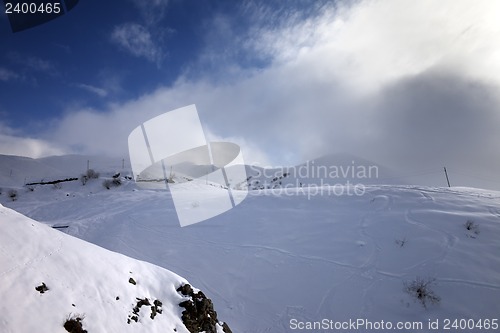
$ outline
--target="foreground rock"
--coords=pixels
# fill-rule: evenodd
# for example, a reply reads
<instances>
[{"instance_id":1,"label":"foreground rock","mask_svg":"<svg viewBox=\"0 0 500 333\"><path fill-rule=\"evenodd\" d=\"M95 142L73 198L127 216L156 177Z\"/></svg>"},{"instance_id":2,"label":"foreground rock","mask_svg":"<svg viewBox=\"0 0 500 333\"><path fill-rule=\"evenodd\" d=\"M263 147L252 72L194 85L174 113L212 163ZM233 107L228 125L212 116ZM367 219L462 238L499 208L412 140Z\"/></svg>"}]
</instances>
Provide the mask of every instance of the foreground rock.
<instances>
[{"instance_id":1,"label":"foreground rock","mask_svg":"<svg viewBox=\"0 0 500 333\"><path fill-rule=\"evenodd\" d=\"M197 333L201 332L210 333L215 333L220 332L217 327L221 328L224 333L233 333L225 322L218 321L216 311L214 310L212 301L205 296L202 291L195 292L189 284L184 284L176 290L184 296L190 297L189 299L180 303L179 306L186 309L182 312L182 320L187 329L192 333Z\"/></svg>"}]
</instances>

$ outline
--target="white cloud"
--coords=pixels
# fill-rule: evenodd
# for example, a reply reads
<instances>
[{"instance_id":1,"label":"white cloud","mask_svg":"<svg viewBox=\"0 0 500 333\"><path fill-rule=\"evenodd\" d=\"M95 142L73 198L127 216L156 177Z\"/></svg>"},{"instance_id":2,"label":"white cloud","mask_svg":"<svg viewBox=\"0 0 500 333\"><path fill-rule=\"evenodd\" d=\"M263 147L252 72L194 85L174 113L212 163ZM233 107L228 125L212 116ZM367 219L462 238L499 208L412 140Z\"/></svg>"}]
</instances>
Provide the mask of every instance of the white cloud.
<instances>
[{"instance_id":1,"label":"white cloud","mask_svg":"<svg viewBox=\"0 0 500 333\"><path fill-rule=\"evenodd\" d=\"M294 14L275 28L264 27L255 30L247 43L258 53L271 56L274 61L280 63L295 62L308 65L309 70L319 70L325 75L338 78L355 89L374 89L404 77L421 73L435 66L444 66L476 78L493 80L500 84L500 45L494 41L500 30L500 3L495 1L480 1L474 4L467 0L447 1L428 1L389 0L385 1L362 1L346 6L324 8L320 16L303 19Z\"/></svg>"},{"instance_id":2,"label":"white cloud","mask_svg":"<svg viewBox=\"0 0 500 333\"><path fill-rule=\"evenodd\" d=\"M265 167L272 165L272 160L269 155L265 152L263 148L258 146L241 136L225 137L213 133L206 125L204 129L206 137L209 142L228 142L237 144L240 147L245 164L252 165L259 165Z\"/></svg>"},{"instance_id":3,"label":"white cloud","mask_svg":"<svg viewBox=\"0 0 500 333\"><path fill-rule=\"evenodd\" d=\"M23 54L16 52L12 52L7 55L7 58L14 63L19 65L25 69L40 72L54 76L55 75L59 75L56 66L50 61L37 57Z\"/></svg>"},{"instance_id":4,"label":"white cloud","mask_svg":"<svg viewBox=\"0 0 500 333\"><path fill-rule=\"evenodd\" d=\"M26 57L24 60L24 64L34 70L42 72L46 72L51 74L55 74L56 70L55 71L55 66L49 61L36 57Z\"/></svg>"},{"instance_id":5,"label":"white cloud","mask_svg":"<svg viewBox=\"0 0 500 333\"><path fill-rule=\"evenodd\" d=\"M80 88L93 93L101 97L105 97L109 94L108 93L105 89L103 89L92 85L84 84L76 84L76 86Z\"/></svg>"},{"instance_id":6,"label":"white cloud","mask_svg":"<svg viewBox=\"0 0 500 333\"><path fill-rule=\"evenodd\" d=\"M19 79L20 77L18 74L10 70L3 68L0 67L0 81L9 81L15 79Z\"/></svg>"},{"instance_id":7,"label":"white cloud","mask_svg":"<svg viewBox=\"0 0 500 333\"><path fill-rule=\"evenodd\" d=\"M133 0L134 3L140 11L141 14L148 25L152 25L156 24L163 19L165 13L170 1L168 0L151 0L147 1L141 0Z\"/></svg>"},{"instance_id":8,"label":"white cloud","mask_svg":"<svg viewBox=\"0 0 500 333\"><path fill-rule=\"evenodd\" d=\"M159 65L163 57L163 53L161 49L153 40L151 33L142 25L135 23L126 23L115 27L111 35L111 40L136 57L142 57Z\"/></svg>"},{"instance_id":9,"label":"white cloud","mask_svg":"<svg viewBox=\"0 0 500 333\"><path fill-rule=\"evenodd\" d=\"M66 153L64 150L58 148L52 143L42 140L6 134L4 132L12 132L1 126L2 133L0 136L0 154L23 156L34 158L36 158L54 155L60 155Z\"/></svg>"},{"instance_id":10,"label":"white cloud","mask_svg":"<svg viewBox=\"0 0 500 333\"><path fill-rule=\"evenodd\" d=\"M112 105L103 110L70 110L46 135L46 139L60 144L68 150L77 147L77 152L126 155L128 135L132 129L150 118L173 109L196 103L203 124L213 136L234 140L242 146L245 160L265 164L294 163L326 153L346 151L382 162L388 161L417 170L428 165L490 165L492 169L500 167L500 157L495 146L500 140L498 129L500 125L500 45L497 41L500 23L495 17L500 12L497 1L430 1L357 1L349 7L323 7L312 16L305 16L293 11L285 15L277 16L268 10L259 10L260 20L249 31L248 38L234 40L241 49L255 57L269 58L268 67L258 69L238 67L238 53L234 53L219 64L218 78L225 74L227 80L214 80L211 73L200 72L195 79L185 76L172 86L160 88L135 100ZM144 28L128 28L116 32L116 38L128 48L154 47ZM265 23L271 16L277 19L270 25ZM155 52L136 55L147 57Z\"/></svg>"}]
</instances>

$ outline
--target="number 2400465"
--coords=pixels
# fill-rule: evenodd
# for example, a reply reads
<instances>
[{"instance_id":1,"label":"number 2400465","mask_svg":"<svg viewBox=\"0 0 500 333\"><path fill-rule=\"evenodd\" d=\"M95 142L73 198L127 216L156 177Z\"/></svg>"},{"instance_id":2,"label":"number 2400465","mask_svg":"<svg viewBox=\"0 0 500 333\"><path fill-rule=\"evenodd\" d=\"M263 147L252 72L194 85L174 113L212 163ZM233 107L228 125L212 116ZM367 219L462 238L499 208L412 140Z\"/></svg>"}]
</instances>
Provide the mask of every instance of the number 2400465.
<instances>
[{"instance_id":1,"label":"number 2400465","mask_svg":"<svg viewBox=\"0 0 500 333\"><path fill-rule=\"evenodd\" d=\"M61 13L62 9L61 8L61 4L58 2L35 3L31 2L18 3L14 4L7 2L5 5L5 13L8 14L37 14L35 13L44 14L42 13L53 14L51 13L57 14Z\"/></svg>"}]
</instances>

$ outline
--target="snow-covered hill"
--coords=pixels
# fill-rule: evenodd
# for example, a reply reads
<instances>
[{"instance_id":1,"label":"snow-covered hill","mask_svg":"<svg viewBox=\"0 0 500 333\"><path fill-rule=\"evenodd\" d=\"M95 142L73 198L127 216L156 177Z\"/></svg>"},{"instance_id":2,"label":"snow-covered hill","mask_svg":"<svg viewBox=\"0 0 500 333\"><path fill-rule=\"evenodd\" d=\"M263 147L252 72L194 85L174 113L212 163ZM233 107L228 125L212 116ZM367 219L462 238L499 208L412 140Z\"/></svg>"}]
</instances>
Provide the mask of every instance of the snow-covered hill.
<instances>
[{"instance_id":1,"label":"snow-covered hill","mask_svg":"<svg viewBox=\"0 0 500 333\"><path fill-rule=\"evenodd\" d=\"M252 191L244 202L228 212L196 225L180 228L169 193L165 191L141 190L132 181L124 181L122 186L107 191L98 179L83 186L78 182L63 183L61 188L39 184L32 191L20 187L17 201L11 201L5 193L0 196L1 203L51 226L68 226L57 232L69 234L111 250L170 269L183 276L205 292L213 301L220 318L228 321L234 332L254 333L267 332L297 332L299 327L329 320L336 323L360 319L374 323L421 323L422 327L413 327L406 332L435 332L428 323L439 321L439 331L443 331L447 320L464 319L468 325L488 322L490 332L500 317L500 193L470 188L446 188L400 185L366 185L362 193L354 193L350 187L291 187L283 191L264 190ZM343 332L371 332L369 328L363 326ZM477 328L460 331L477 332ZM124 284L128 287L126 269Z\"/></svg>"},{"instance_id":2,"label":"snow-covered hill","mask_svg":"<svg viewBox=\"0 0 500 333\"><path fill-rule=\"evenodd\" d=\"M245 183L240 184L240 187L251 190L266 189L280 189L300 187L341 186L354 186L357 184L369 185L380 184L407 184L405 179L395 176L395 172L386 167L365 159L352 155L344 153L326 155L316 159L291 167L266 167L255 165L247 166L247 173L248 177Z\"/></svg>"},{"instance_id":3,"label":"snow-covered hill","mask_svg":"<svg viewBox=\"0 0 500 333\"><path fill-rule=\"evenodd\" d=\"M90 332L189 332L182 320L184 308L178 305L186 301L191 302L193 298L178 289L188 284L185 279L165 269L115 253L57 231L0 205L0 298L0 331L5 333L34 332L66 332L65 328L81 324L81 328ZM222 322L218 325L218 332L223 332Z\"/></svg>"}]
</instances>

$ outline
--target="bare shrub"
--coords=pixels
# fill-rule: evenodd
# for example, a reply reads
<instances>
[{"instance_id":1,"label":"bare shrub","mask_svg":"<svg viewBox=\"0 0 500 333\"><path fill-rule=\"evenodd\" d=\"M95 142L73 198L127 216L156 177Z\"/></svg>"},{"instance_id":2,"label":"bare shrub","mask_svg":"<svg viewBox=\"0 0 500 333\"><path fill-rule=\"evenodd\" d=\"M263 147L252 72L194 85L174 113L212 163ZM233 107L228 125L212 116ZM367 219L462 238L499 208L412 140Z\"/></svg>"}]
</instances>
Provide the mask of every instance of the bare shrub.
<instances>
[{"instance_id":1,"label":"bare shrub","mask_svg":"<svg viewBox=\"0 0 500 333\"><path fill-rule=\"evenodd\" d=\"M479 229L479 225L473 221L471 220L467 220L467 221L464 225L465 228L469 231L477 235L480 233Z\"/></svg>"},{"instance_id":2,"label":"bare shrub","mask_svg":"<svg viewBox=\"0 0 500 333\"><path fill-rule=\"evenodd\" d=\"M119 178L114 178L112 179L107 179L103 181L103 186L107 189L109 190L110 189L113 187L117 187L121 185L122 185L121 179Z\"/></svg>"},{"instance_id":3,"label":"bare shrub","mask_svg":"<svg viewBox=\"0 0 500 333\"><path fill-rule=\"evenodd\" d=\"M407 242L407 240L405 236L403 239L396 239L395 242L398 246L403 247L404 247L404 246Z\"/></svg>"},{"instance_id":4,"label":"bare shrub","mask_svg":"<svg viewBox=\"0 0 500 333\"><path fill-rule=\"evenodd\" d=\"M85 173L80 176L80 180L83 186L84 185L90 180L93 179L98 179L100 175L99 173L92 169L88 169Z\"/></svg>"},{"instance_id":5,"label":"bare shrub","mask_svg":"<svg viewBox=\"0 0 500 333\"><path fill-rule=\"evenodd\" d=\"M14 189L12 189L8 191L8 196L12 201L16 201L18 198L18 192Z\"/></svg>"},{"instance_id":6,"label":"bare shrub","mask_svg":"<svg viewBox=\"0 0 500 333\"><path fill-rule=\"evenodd\" d=\"M99 173L92 169L88 169L85 175L90 179L96 179L100 177Z\"/></svg>"},{"instance_id":7,"label":"bare shrub","mask_svg":"<svg viewBox=\"0 0 500 333\"><path fill-rule=\"evenodd\" d=\"M426 279L419 277L410 282L404 282L404 289L409 295L413 297L421 303L425 309L429 303L433 304L437 304L440 302L441 298L434 293L431 289L430 286L434 283L435 279L428 278Z\"/></svg>"},{"instance_id":8,"label":"bare shrub","mask_svg":"<svg viewBox=\"0 0 500 333\"><path fill-rule=\"evenodd\" d=\"M107 179L102 182L104 183L102 183L105 188L109 190L110 189L112 185L112 181L109 179Z\"/></svg>"}]
</instances>

